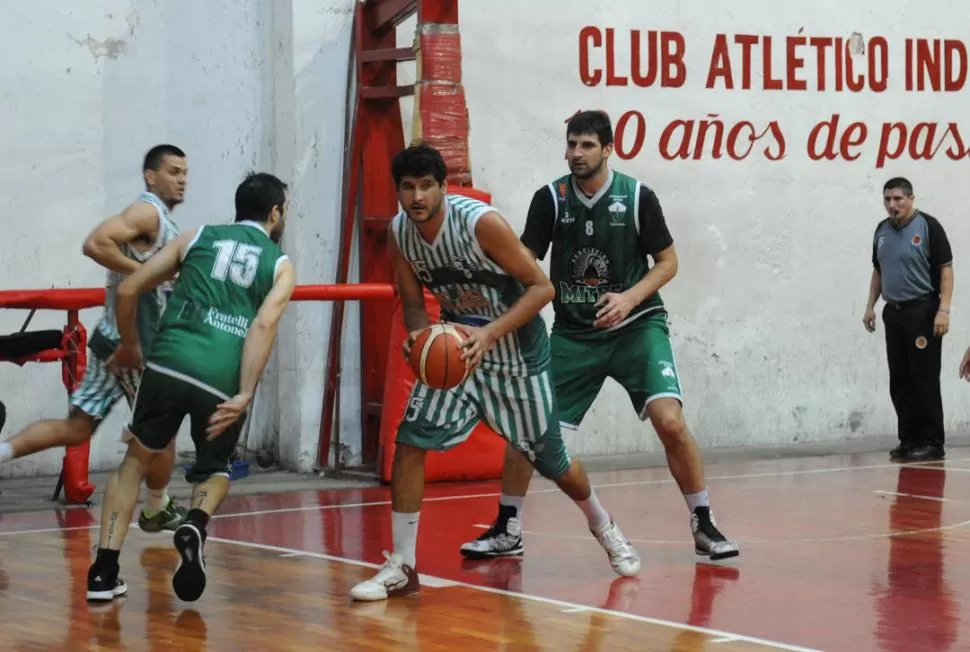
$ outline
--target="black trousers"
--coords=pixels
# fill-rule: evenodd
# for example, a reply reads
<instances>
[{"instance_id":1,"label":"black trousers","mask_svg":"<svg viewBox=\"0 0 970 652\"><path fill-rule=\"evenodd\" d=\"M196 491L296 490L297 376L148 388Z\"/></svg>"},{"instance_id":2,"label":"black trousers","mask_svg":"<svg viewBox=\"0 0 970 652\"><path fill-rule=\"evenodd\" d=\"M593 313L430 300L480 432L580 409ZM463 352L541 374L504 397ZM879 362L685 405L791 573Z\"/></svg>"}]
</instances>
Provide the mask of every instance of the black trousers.
<instances>
[{"instance_id":1,"label":"black trousers","mask_svg":"<svg viewBox=\"0 0 970 652\"><path fill-rule=\"evenodd\" d=\"M898 437L903 447L912 448L929 445L943 447L945 439L940 377L941 367L942 339L933 335L933 323L939 304L936 297L929 296L923 299L897 304L887 303L883 310L891 395L898 421Z\"/></svg>"}]
</instances>

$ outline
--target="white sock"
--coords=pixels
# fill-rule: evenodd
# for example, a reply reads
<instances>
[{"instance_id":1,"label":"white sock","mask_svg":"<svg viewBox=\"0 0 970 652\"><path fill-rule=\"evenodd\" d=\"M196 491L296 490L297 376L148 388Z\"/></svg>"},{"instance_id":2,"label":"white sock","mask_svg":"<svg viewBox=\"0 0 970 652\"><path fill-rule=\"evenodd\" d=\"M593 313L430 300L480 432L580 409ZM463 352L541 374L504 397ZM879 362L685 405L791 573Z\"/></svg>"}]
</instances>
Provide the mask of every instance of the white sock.
<instances>
[{"instance_id":1,"label":"white sock","mask_svg":"<svg viewBox=\"0 0 970 652\"><path fill-rule=\"evenodd\" d=\"M9 461L14 459L14 452L12 446L8 442L4 441L5 442L0 443L0 463Z\"/></svg>"},{"instance_id":2,"label":"white sock","mask_svg":"<svg viewBox=\"0 0 970 652\"><path fill-rule=\"evenodd\" d=\"M513 496L502 493L499 501L501 505L514 508L516 510L515 517L521 519L521 514L524 502L524 496Z\"/></svg>"},{"instance_id":3,"label":"white sock","mask_svg":"<svg viewBox=\"0 0 970 652\"><path fill-rule=\"evenodd\" d=\"M706 488L699 492L691 494L684 494L684 495L689 511L693 514L697 507L709 507L709 500L708 491Z\"/></svg>"},{"instance_id":4,"label":"white sock","mask_svg":"<svg viewBox=\"0 0 970 652\"><path fill-rule=\"evenodd\" d=\"M418 527L420 512L410 513L404 513L392 511L392 524L393 552L401 557L404 564L410 566L413 570L416 566L416 547Z\"/></svg>"},{"instance_id":5,"label":"white sock","mask_svg":"<svg viewBox=\"0 0 970 652\"><path fill-rule=\"evenodd\" d=\"M577 505L587 517L589 528L594 531L598 531L610 523L611 519L610 515L603 507L596 496L595 491L591 489L589 498L583 501L576 501Z\"/></svg>"},{"instance_id":6,"label":"white sock","mask_svg":"<svg viewBox=\"0 0 970 652\"><path fill-rule=\"evenodd\" d=\"M159 511L167 507L169 499L167 493L167 487L157 491L151 489L146 486L147 494L145 510L150 511Z\"/></svg>"}]
</instances>

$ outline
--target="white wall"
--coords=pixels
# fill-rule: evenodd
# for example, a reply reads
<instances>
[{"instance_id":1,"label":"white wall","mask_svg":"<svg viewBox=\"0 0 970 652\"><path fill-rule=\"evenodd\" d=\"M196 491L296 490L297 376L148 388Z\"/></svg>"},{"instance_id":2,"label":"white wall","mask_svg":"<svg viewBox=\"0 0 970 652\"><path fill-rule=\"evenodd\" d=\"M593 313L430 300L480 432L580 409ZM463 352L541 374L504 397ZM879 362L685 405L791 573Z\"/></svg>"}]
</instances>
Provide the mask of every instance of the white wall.
<instances>
[{"instance_id":1,"label":"white wall","mask_svg":"<svg viewBox=\"0 0 970 652\"><path fill-rule=\"evenodd\" d=\"M880 189L884 179L900 173L913 179L921 207L943 220L957 257L953 329L944 346L944 398L949 429L964 431L970 418L954 371L964 348L962 307L969 297L959 263L970 235L958 212L966 203L965 162L949 160L945 124L962 120L970 104L963 93L904 92L904 38L956 36L954 3L938 0L867 9L818 0L810 14L788 19L778 3L738 0L727 13L711 0L690 7L670 0L652 3L646 15L638 3L461 1L464 77L472 125L471 150L476 185L490 193L516 229L521 229L532 191L567 170L562 159L564 120L578 108L603 107L617 119L627 111L641 111L648 127L641 153L613 165L653 186L663 203L681 258L680 274L662 294L671 310L675 349L686 389L688 419L703 446L769 445L842 439L894 432L894 418L888 398L882 331L869 336L860 325L868 284L870 234L882 215ZM0 201L9 216L0 245L5 289L100 285L104 273L80 254L80 242L99 220L123 207L141 189L139 165L144 151L158 141L180 143L190 154L188 201L174 215L183 228L231 219L233 188L253 166L275 172L292 183L292 213L285 241L302 283L332 283L336 266L352 0L168 0L156 3L92 0L65 13L61 1L37 0L6 12L0 31L6 54L0 62L0 116L7 127L7 155L0 164ZM863 42L880 35L888 42L889 78L887 91L761 91L760 49L754 49L753 90L704 88L716 34L771 36L775 69L784 70L786 36L862 36ZM291 306L255 407L249 447L270 449L291 469L310 470L315 461L331 304L307 303ZM588 25L616 30L616 73L629 74L629 30L663 29L681 34L686 44L686 82L681 88L584 85L579 73L579 31ZM729 127L748 119L759 132L775 120L785 136L785 158L766 161L761 140L745 160L713 159L708 146L700 160L665 161L657 153L662 131L674 119L703 119L713 113ZM610 382L570 445L576 453L605 454L657 450L649 428L637 423L624 392ZM66 403L57 365L30 365L22 369L7 364L0 375L0 397L8 406L7 438L34 419L64 415ZM346 461L353 464L360 456L357 306L348 304L345 333L340 427ZM867 124L869 134L856 161L809 161L805 144L814 124L834 114ZM940 122L936 140L946 139L931 161L904 156L876 167L882 124ZM111 468L121 457L118 433L128 409L117 408L92 446L92 469ZM0 476L58 472L61 449L0 466ZM0 311L0 332L16 331L26 312ZM61 327L63 314L39 313L32 327ZM802 77L813 87L815 60L804 46ZM413 18L398 32L401 45L412 43ZM740 46L731 46L736 81L740 80ZM414 79L413 64L401 64L402 83ZM604 67L603 47L590 54L593 66ZM410 134L410 101L403 101L406 134ZM93 328L98 310L83 314L85 325ZM179 448L191 448L184 431Z\"/></svg>"},{"instance_id":2,"label":"white wall","mask_svg":"<svg viewBox=\"0 0 970 652\"><path fill-rule=\"evenodd\" d=\"M182 228L232 220L232 193L245 172L254 167L273 171L291 183L293 212L284 242L302 283L331 283L335 272L347 70L352 0L243 0L136 2L132 0L93 0L68 12L57 0L40 0L11 8L0 25L6 55L0 62L0 117L5 125L7 155L0 164L0 201L8 217L0 247L5 288L88 287L101 285L105 273L79 252L84 237L101 219L120 210L142 190L140 167L145 150L159 142L173 142L187 150L190 170L187 200L173 215ZM286 317L279 344L255 404L249 446L276 448L287 466L307 471L315 461L330 304L295 305ZM9 408L5 439L35 419L65 415L66 401L58 365L31 364L21 368L7 364L0 375L0 398ZM124 451L117 438L129 410L117 405L92 444L91 465L95 471L114 467ZM359 430L356 334L348 337L342 411L345 430ZM56 449L0 466L0 476L58 473L64 449ZM27 312L0 310L0 333L17 331ZM37 314L30 328L60 328L65 321L62 312ZM91 330L101 311L84 311L82 321ZM178 448L192 450L185 426Z\"/></svg>"},{"instance_id":3,"label":"white wall","mask_svg":"<svg viewBox=\"0 0 970 652\"><path fill-rule=\"evenodd\" d=\"M956 140L944 137L947 123L958 122L964 147L970 146L970 96L964 93L905 92L905 38L957 38L967 30L951 2L851 4L819 0L787 17L791 3L739 0L727 9L712 1L688 4L669 0L649 4L563 0L528 4L497 0L488 3L462 2L461 9L465 81L471 117L471 147L476 185L490 192L518 230L535 188L568 171L564 161L564 121L579 108L603 108L616 119L634 109L646 117L647 131L642 152L630 160L613 159L614 167L640 178L658 193L680 254L680 273L662 294L670 310L675 351L686 394L688 421L703 446L782 445L797 441L830 441L895 433L895 418L889 398L882 324L876 334L867 334L861 323L868 290L872 231L882 217L881 188L887 178L903 174L915 184L919 207L943 220L956 256L952 328L943 350L943 399L949 431L968 431L967 388L957 378L957 366L968 341L966 325L970 285L961 262L970 242L970 227L962 215L970 194L966 180L967 160L951 160L945 152ZM849 37L857 31L865 41L880 35L888 42L888 89L884 92L762 90L761 49L753 50L752 90L705 89L716 34L771 36L773 69L784 72L787 36ZM630 75L630 30L666 30L681 34L686 44L686 81L682 87L586 86L580 79L579 34L586 25L615 29L617 74ZM701 120L716 113L728 127L749 120L759 133L776 120L786 136L786 154L780 161L768 161L761 153L774 142L763 138L745 160L713 159L709 144L700 160L663 160L657 150L665 126L675 119ZM639 426L623 390L611 381L570 443L576 453L609 454L661 449L648 426ZM857 160L811 161L805 143L815 123L841 113L843 129L855 120L867 124L868 137ZM888 121L940 123L934 142L945 141L932 160L914 160L908 154L877 167L881 128ZM813 50L803 46L795 51L806 60L800 75L812 90L817 76ZM736 83L740 85L741 48L731 47ZM606 67L602 47L589 58L594 65Z\"/></svg>"}]
</instances>

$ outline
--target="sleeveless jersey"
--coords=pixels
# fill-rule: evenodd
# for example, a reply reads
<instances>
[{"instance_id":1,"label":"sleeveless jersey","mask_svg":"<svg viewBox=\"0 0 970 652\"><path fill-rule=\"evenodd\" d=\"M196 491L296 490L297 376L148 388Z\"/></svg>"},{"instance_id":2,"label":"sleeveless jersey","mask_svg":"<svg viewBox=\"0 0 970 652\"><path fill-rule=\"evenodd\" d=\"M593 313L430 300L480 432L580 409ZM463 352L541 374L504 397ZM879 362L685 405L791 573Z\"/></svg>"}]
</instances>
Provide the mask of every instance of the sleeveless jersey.
<instances>
[{"instance_id":1,"label":"sleeveless jersey","mask_svg":"<svg viewBox=\"0 0 970 652\"><path fill-rule=\"evenodd\" d=\"M238 393L243 346L249 327L273 286L280 263L287 257L260 224L246 221L227 225L208 225L201 227L188 248L151 352L146 358L146 367L193 384L219 397L228 398Z\"/></svg>"},{"instance_id":2,"label":"sleeveless jersey","mask_svg":"<svg viewBox=\"0 0 970 652\"><path fill-rule=\"evenodd\" d=\"M599 308L593 307L603 294L623 292L639 282L649 270L649 263L640 245L639 201L641 184L638 180L612 170L611 177L595 196L589 198L575 187L572 177L568 175L554 181L548 186L555 199L556 209L550 265L550 277L556 288L554 303L555 319L553 329L574 334L605 332L593 326ZM608 330L621 328L644 315L665 307L658 292L631 310L626 320Z\"/></svg>"},{"instance_id":3,"label":"sleeveless jersey","mask_svg":"<svg viewBox=\"0 0 970 652\"><path fill-rule=\"evenodd\" d=\"M493 321L509 309L525 291L525 287L488 257L482 249L475 233L476 222L483 214L496 209L480 201L456 195L445 195L445 219L433 243L426 243L415 224L403 211L393 219L392 230L401 252L423 284L435 295L441 307L441 320L481 327ZM549 362L549 343L545 323L539 314L521 327L499 339L483 357L479 367L482 371L520 377L531 376L546 369Z\"/></svg>"},{"instance_id":4,"label":"sleeveless jersey","mask_svg":"<svg viewBox=\"0 0 970 652\"><path fill-rule=\"evenodd\" d=\"M119 287L128 275L110 269L107 274L104 311L89 340L89 346L97 357L103 360L112 354L120 342L120 336L116 321L117 293ZM167 282L139 297L137 315L138 328L143 352L149 351L168 297L172 288L171 282ZM122 245L121 249L128 258L143 263L179 235L179 229L171 218L169 209L155 194L146 191L139 196L137 201L151 204L157 209L159 217L158 231L155 241L149 250L141 252L129 244Z\"/></svg>"}]
</instances>

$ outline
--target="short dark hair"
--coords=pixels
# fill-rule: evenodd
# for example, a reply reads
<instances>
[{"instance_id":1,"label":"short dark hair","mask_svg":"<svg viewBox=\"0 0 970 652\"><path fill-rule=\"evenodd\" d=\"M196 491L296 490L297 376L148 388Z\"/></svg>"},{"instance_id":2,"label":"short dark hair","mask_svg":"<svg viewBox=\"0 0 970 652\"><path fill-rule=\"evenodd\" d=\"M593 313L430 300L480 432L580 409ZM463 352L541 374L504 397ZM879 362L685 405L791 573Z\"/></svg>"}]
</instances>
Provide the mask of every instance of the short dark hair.
<instances>
[{"instance_id":1,"label":"short dark hair","mask_svg":"<svg viewBox=\"0 0 970 652\"><path fill-rule=\"evenodd\" d=\"M884 194L887 190L898 189L908 196L912 196L914 192L913 186L909 180L903 177L895 177L890 179L884 184L883 190Z\"/></svg>"},{"instance_id":2,"label":"short dark hair","mask_svg":"<svg viewBox=\"0 0 970 652\"><path fill-rule=\"evenodd\" d=\"M444 160L440 152L432 146L423 144L417 144L408 147L397 154L392 161L392 173L395 186L399 186L403 177L410 176L419 178L431 174L438 184L443 184L447 176L447 168Z\"/></svg>"},{"instance_id":3,"label":"short dark hair","mask_svg":"<svg viewBox=\"0 0 970 652\"><path fill-rule=\"evenodd\" d=\"M567 121L566 136L572 135L595 134L598 138L601 146L611 145L614 139L611 121L609 115L603 110L584 110L576 113Z\"/></svg>"},{"instance_id":4,"label":"short dark hair","mask_svg":"<svg viewBox=\"0 0 970 652\"><path fill-rule=\"evenodd\" d=\"M235 195L235 222L246 221L267 222L274 206L278 206L281 212L286 200L287 184L272 174L260 172L250 172L238 186Z\"/></svg>"},{"instance_id":5,"label":"short dark hair","mask_svg":"<svg viewBox=\"0 0 970 652\"><path fill-rule=\"evenodd\" d=\"M174 156L184 158L186 157L185 152L178 147L170 144L160 144L151 148L145 155L143 165L143 171L150 170L158 171L165 156Z\"/></svg>"}]
</instances>

